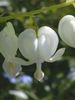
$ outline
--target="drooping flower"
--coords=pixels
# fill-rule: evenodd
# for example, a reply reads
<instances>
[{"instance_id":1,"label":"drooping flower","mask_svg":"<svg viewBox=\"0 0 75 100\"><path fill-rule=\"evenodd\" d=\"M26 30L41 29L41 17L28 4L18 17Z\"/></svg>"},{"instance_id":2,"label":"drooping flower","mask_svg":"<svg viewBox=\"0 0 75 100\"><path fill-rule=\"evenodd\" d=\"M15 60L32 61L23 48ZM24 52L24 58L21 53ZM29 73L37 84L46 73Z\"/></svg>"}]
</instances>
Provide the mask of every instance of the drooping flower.
<instances>
[{"instance_id":1,"label":"drooping flower","mask_svg":"<svg viewBox=\"0 0 75 100\"><path fill-rule=\"evenodd\" d=\"M15 34L14 28L13 27L11 23L9 22L8 22L6 27L0 32L0 51L4 57L5 59L4 64L3 62L3 67L4 71L9 73L11 76L15 75L17 70L20 71L21 71L21 68L17 66L15 70L15 64L11 61L12 59L15 55L18 47L17 48L18 42L17 43L18 39L16 35ZM13 71L14 70L16 71Z\"/></svg>"},{"instance_id":2,"label":"drooping flower","mask_svg":"<svg viewBox=\"0 0 75 100\"><path fill-rule=\"evenodd\" d=\"M40 81L44 76L44 74L42 70L41 69L42 64L44 61L48 62L52 62L58 60L63 54L65 50L65 48L63 48L59 49L56 53L56 51L59 41L58 37L55 31L49 27L48 26L45 26L41 27L38 31L36 36L36 34L35 30L30 28L25 30L25 31L22 32L19 36L19 49L23 56L29 60L30 62L35 63L36 63L36 65L37 67L35 72L34 75L35 78Z\"/></svg>"},{"instance_id":3,"label":"drooping flower","mask_svg":"<svg viewBox=\"0 0 75 100\"><path fill-rule=\"evenodd\" d=\"M14 28L13 27L11 23L9 21L6 26L0 33L0 53L4 56L5 60L3 64L3 67L4 71L12 77L13 77L19 74L20 71L22 70L21 65L23 64L27 64L27 62L26 62L21 59L17 57L15 57L18 47L18 38L15 34Z\"/></svg>"},{"instance_id":4,"label":"drooping flower","mask_svg":"<svg viewBox=\"0 0 75 100\"><path fill-rule=\"evenodd\" d=\"M65 16L60 20L58 28L58 32L61 39L68 45L75 48L75 17L71 15L67 15Z\"/></svg>"}]
</instances>

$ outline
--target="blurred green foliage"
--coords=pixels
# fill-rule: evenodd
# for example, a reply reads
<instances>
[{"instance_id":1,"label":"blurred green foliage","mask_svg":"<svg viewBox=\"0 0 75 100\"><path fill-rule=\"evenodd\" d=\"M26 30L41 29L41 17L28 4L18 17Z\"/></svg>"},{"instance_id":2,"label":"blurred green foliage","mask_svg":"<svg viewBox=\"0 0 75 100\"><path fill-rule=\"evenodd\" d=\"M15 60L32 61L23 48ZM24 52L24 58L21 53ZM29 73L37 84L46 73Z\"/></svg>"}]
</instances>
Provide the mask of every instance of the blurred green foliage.
<instances>
[{"instance_id":1,"label":"blurred green foliage","mask_svg":"<svg viewBox=\"0 0 75 100\"><path fill-rule=\"evenodd\" d=\"M39 82L33 78L33 74L35 70L35 64L30 66L22 67L23 68L23 72L28 75L32 76L33 80L33 83L29 85L23 84L14 84L10 83L7 79L3 77L3 73L2 64L4 60L3 56L1 54L0 57L0 100L75 100L75 80L72 80L72 78L69 78L67 77L70 72L70 69L75 67L75 49L67 46L67 45L60 40L59 47L66 47L66 50L62 60L57 62L51 63L43 63L42 68L45 73L45 77L42 82ZM70 6L64 7L56 10L54 9L47 12L41 13L33 16L27 17L24 18L24 20L12 19L11 19L7 21L11 21L13 24L17 35L19 35L24 29L28 27L32 27L34 28L39 27L45 25L49 26L54 29L57 33L58 35L58 25L59 21L64 15L71 14L75 16L75 9L72 5ZM13 13L19 13L19 12L23 13L27 11L31 11L42 8L43 7L51 6L57 4L59 4L66 1L64 0L0 0L0 2L3 1L7 1L8 3L8 5L0 5L0 16L2 17L7 16ZM23 99L16 96L14 96L9 94L9 90L22 90L28 97L28 99ZM0 23L0 30L2 30L5 25L6 22L2 22L4 23ZM18 55L22 56L19 54L18 54ZM74 75L73 77L75 77Z\"/></svg>"}]
</instances>

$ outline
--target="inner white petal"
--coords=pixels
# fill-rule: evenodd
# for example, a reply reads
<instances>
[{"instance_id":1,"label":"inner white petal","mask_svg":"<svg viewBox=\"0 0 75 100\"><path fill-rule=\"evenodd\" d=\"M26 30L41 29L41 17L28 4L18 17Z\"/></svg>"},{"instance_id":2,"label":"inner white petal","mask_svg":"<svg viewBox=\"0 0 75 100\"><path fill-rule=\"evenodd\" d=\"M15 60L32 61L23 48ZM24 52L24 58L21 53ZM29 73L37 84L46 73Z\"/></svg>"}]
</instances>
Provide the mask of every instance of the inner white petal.
<instances>
[{"instance_id":1,"label":"inner white petal","mask_svg":"<svg viewBox=\"0 0 75 100\"><path fill-rule=\"evenodd\" d=\"M36 70L34 74L34 78L38 80L39 81L41 81L43 79L44 75L44 74L41 68L42 66L42 64L39 60L36 64Z\"/></svg>"},{"instance_id":2,"label":"inner white petal","mask_svg":"<svg viewBox=\"0 0 75 100\"><path fill-rule=\"evenodd\" d=\"M4 70L10 77L14 77L18 75L18 73L19 75L22 70L21 66L19 64L15 64L15 63L9 61L8 63L6 60L5 60L3 64L3 68Z\"/></svg>"}]
</instances>

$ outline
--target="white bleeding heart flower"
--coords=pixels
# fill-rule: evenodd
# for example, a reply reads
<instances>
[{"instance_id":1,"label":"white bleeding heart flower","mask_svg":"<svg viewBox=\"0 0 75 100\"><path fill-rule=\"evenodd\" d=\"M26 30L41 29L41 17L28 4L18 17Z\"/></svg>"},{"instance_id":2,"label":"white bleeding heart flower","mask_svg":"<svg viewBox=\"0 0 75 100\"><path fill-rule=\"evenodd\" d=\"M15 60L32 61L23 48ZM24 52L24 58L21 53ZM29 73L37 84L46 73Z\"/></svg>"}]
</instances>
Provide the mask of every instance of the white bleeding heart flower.
<instances>
[{"instance_id":1,"label":"white bleeding heart flower","mask_svg":"<svg viewBox=\"0 0 75 100\"><path fill-rule=\"evenodd\" d=\"M40 28L39 29L37 33L37 36L35 30L30 28L25 30L25 31L22 32L19 36L19 49L23 56L28 59L31 63L36 63L36 65L37 67L35 72L34 75L35 78L40 81L44 76L44 74L42 70L41 69L42 64L44 61L48 62L52 62L58 60L63 54L65 50L65 48L63 48L59 49L56 53L56 51L59 41L58 37L55 31L49 27L48 26L44 26Z\"/></svg>"},{"instance_id":2,"label":"white bleeding heart flower","mask_svg":"<svg viewBox=\"0 0 75 100\"><path fill-rule=\"evenodd\" d=\"M11 23L9 21L6 26L0 33L0 51L4 57L5 59L4 64L3 62L3 67L4 71L12 77L18 74L19 71L20 73L21 69L20 65L18 66L17 67L16 63L15 63L11 60L15 57L18 46L18 39L16 35L15 34L14 28L13 27Z\"/></svg>"},{"instance_id":3,"label":"white bleeding heart flower","mask_svg":"<svg viewBox=\"0 0 75 100\"><path fill-rule=\"evenodd\" d=\"M27 62L26 62L21 59L17 57L15 57L18 47L18 39L16 35L15 34L14 28L13 27L11 23L9 21L6 26L0 33L0 53L4 56L5 60L3 64L3 68L6 73L12 77L13 77L19 74L20 71L22 70L21 65L24 64L25 65L26 64L27 66L27 63L30 64Z\"/></svg>"},{"instance_id":4,"label":"white bleeding heart flower","mask_svg":"<svg viewBox=\"0 0 75 100\"><path fill-rule=\"evenodd\" d=\"M75 48L75 17L71 15L67 15L65 16L60 20L58 28L58 32L61 39L68 45Z\"/></svg>"}]
</instances>

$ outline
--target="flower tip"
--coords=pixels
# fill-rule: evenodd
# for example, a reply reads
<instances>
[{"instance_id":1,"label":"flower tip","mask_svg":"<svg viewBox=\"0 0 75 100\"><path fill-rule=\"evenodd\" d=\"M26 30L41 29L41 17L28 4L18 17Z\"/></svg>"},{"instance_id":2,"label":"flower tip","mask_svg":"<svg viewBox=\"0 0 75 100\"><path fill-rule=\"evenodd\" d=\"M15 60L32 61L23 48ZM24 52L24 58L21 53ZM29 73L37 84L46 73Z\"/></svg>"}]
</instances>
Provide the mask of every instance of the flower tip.
<instances>
[{"instance_id":1,"label":"flower tip","mask_svg":"<svg viewBox=\"0 0 75 100\"><path fill-rule=\"evenodd\" d=\"M44 72L41 71L40 73L36 72L34 74L34 78L38 80L39 81L41 81L44 77Z\"/></svg>"},{"instance_id":2,"label":"flower tip","mask_svg":"<svg viewBox=\"0 0 75 100\"><path fill-rule=\"evenodd\" d=\"M4 72L8 74L8 76L13 77L15 77L19 75L22 70L21 66L16 64L12 62L10 62L4 61L3 66L3 70L6 71Z\"/></svg>"}]
</instances>

